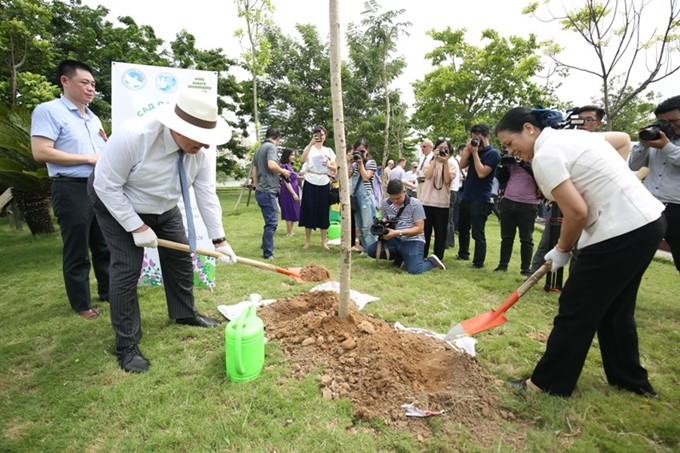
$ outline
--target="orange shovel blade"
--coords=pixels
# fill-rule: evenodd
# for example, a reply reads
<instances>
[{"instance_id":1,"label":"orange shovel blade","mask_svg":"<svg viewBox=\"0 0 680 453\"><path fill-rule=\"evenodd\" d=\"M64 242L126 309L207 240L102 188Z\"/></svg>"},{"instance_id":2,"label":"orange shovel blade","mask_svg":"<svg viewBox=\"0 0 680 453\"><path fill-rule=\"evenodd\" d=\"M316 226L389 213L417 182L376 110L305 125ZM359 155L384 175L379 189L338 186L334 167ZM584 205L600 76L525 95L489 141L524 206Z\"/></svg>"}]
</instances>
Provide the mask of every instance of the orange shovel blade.
<instances>
[{"instance_id":1,"label":"orange shovel blade","mask_svg":"<svg viewBox=\"0 0 680 453\"><path fill-rule=\"evenodd\" d=\"M482 331L496 327L506 322L508 320L502 314L498 314L495 310L490 311L461 322L461 325L464 331L468 335L473 335Z\"/></svg>"}]
</instances>

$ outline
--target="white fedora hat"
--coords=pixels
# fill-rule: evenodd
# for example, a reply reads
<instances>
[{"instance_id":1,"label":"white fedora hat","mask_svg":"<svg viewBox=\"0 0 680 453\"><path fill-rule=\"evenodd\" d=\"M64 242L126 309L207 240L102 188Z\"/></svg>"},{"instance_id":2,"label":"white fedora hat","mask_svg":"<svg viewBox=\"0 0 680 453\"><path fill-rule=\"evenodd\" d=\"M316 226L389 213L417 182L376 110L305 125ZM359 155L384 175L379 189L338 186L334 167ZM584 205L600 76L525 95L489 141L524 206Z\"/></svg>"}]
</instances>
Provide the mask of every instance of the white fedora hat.
<instances>
[{"instance_id":1,"label":"white fedora hat","mask_svg":"<svg viewBox=\"0 0 680 453\"><path fill-rule=\"evenodd\" d=\"M225 143L231 138L231 130L224 119L218 115L216 97L200 89L187 89L182 90L174 106L169 106L159 113L158 119L165 126L184 136L201 143L209 145L217 145Z\"/></svg>"}]
</instances>

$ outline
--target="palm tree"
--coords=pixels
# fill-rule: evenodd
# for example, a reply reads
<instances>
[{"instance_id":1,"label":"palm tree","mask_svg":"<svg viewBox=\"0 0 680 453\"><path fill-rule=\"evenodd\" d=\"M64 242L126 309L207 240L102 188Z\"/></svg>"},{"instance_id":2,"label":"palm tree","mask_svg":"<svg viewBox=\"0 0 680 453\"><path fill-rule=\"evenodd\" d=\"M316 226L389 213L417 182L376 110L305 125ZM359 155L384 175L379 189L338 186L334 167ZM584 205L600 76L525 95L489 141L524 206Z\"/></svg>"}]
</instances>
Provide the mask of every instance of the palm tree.
<instances>
[{"instance_id":1,"label":"palm tree","mask_svg":"<svg viewBox=\"0 0 680 453\"><path fill-rule=\"evenodd\" d=\"M9 110L5 105L0 105L0 187L13 188L12 192L25 221L33 235L55 233L49 209L50 181L45 164L37 163L33 158L30 145L30 113L23 109Z\"/></svg>"}]
</instances>

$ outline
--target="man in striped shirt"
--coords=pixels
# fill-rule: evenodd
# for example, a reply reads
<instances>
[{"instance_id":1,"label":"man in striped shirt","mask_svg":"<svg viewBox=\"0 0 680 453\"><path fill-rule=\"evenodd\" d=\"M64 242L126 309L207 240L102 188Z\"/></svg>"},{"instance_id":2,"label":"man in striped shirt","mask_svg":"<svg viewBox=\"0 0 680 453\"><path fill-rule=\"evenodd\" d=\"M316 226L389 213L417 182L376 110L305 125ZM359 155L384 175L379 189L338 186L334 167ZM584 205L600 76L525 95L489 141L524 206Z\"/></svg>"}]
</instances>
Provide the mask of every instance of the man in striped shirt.
<instances>
[{"instance_id":1,"label":"man in striped shirt","mask_svg":"<svg viewBox=\"0 0 680 453\"><path fill-rule=\"evenodd\" d=\"M377 256L382 259L394 260L395 265L405 268L411 274L419 274L430 270L435 267L445 270L445 266L437 256L433 254L429 258L423 259L425 239L423 234L425 214L422 204L418 199L410 197L406 194L402 180L390 180L387 186L388 199L383 200L381 212L385 232L379 236L379 240L367 247L366 253L373 258Z\"/></svg>"}]
</instances>

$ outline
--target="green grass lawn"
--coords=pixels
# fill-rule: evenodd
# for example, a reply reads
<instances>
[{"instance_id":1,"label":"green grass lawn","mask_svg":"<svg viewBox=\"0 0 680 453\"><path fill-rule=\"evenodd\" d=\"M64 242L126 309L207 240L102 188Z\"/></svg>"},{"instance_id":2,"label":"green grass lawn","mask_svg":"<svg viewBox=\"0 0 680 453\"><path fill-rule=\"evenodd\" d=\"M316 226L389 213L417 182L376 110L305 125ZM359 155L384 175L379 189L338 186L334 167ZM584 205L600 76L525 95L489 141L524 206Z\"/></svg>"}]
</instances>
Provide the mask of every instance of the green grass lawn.
<instances>
[{"instance_id":1,"label":"green grass lawn","mask_svg":"<svg viewBox=\"0 0 680 453\"><path fill-rule=\"evenodd\" d=\"M349 401L324 401L313 375L301 381L292 378L284 355L274 342L268 344L265 371L256 381L231 383L225 374L223 329L195 329L169 322L162 288L140 288L143 335L140 347L153 366L143 375L126 374L118 367L113 351L113 337L107 304L98 304L103 316L94 321L85 321L71 312L63 286L60 261L61 241L60 236L33 238L28 231L11 232L6 217L0 223L0 451L20 452L203 451L261 452L358 451L512 451L504 435L489 445L474 445L469 438L450 437L445 418L431 418L433 438L421 439L378 423L356 421ZM507 422L507 436L525 435L527 451L680 451L680 359L672 352L680 342L680 277L668 259L655 259L645 275L638 300L637 318L642 362L661 398L655 402L608 387L595 341L574 396L567 399L538 395L519 395L506 388L501 381L529 374L543 350L556 310L557 295L535 287L507 313L508 323L476 336L480 366L499 379L494 387L505 409L516 415L516 422ZM411 276L386 263L352 255L352 288L381 298L364 309L385 320L445 333L452 324L497 307L521 282L518 243L508 273L492 273L499 256L499 227L493 216L487 224L488 252L486 270L471 270L469 263L454 261L455 249L447 250L444 261L449 270ZM286 276L242 265L218 266L215 290L196 289L198 311L219 317L216 305L238 303L255 291L270 299L296 295L313 287L315 283L296 284ZM238 255L259 260L262 219L255 203L233 210L239 192L221 192L227 236ZM313 234L313 247L303 251L304 231L298 228L294 237L285 236L285 225L280 225L276 237L276 266L299 267L312 263L327 266L334 280L339 280L339 247L329 253L320 248L318 232Z\"/></svg>"}]
</instances>

